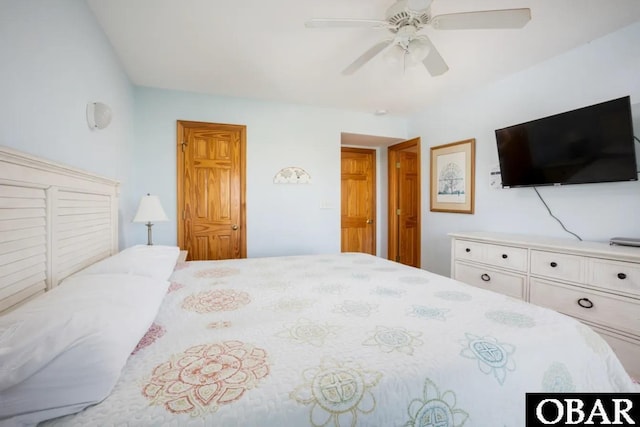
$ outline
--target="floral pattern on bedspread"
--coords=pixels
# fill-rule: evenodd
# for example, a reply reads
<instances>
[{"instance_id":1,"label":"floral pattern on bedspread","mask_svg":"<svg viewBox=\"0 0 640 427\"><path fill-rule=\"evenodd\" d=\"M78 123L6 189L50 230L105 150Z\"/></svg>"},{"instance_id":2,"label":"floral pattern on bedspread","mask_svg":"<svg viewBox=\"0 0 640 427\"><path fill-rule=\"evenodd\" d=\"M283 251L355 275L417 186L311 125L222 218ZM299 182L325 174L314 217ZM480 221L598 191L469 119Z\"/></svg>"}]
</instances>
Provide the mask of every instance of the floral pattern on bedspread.
<instances>
[{"instance_id":1,"label":"floral pattern on bedspread","mask_svg":"<svg viewBox=\"0 0 640 427\"><path fill-rule=\"evenodd\" d=\"M414 399L410 405L408 411L411 419L404 425L408 427L425 427L429 426L458 427L463 425L469 416L464 410L457 408L456 394L450 390L441 392L436 384L427 377L424 386L422 399Z\"/></svg>"},{"instance_id":2,"label":"floral pattern on bedspread","mask_svg":"<svg viewBox=\"0 0 640 427\"><path fill-rule=\"evenodd\" d=\"M363 369L357 362L329 360L323 360L320 366L310 368L303 371L302 375L304 383L291 392L291 398L302 404L311 406L309 421L315 427L331 425L344 427L358 425L358 415L372 413L376 407L376 400L371 389L376 386L383 375L379 372Z\"/></svg>"},{"instance_id":3,"label":"floral pattern on bedspread","mask_svg":"<svg viewBox=\"0 0 640 427\"><path fill-rule=\"evenodd\" d=\"M363 342L363 345L370 346L376 346L382 351L387 353L396 352L412 355L415 347L423 345L423 341L418 338L423 334L417 331L409 331L402 327L392 327L378 326L375 331L370 332L371 336Z\"/></svg>"},{"instance_id":4,"label":"floral pattern on bedspread","mask_svg":"<svg viewBox=\"0 0 640 427\"><path fill-rule=\"evenodd\" d=\"M368 317L378 309L378 304L370 304L365 302L359 301L350 300L346 300L342 303L334 307L333 312L343 314L347 316L364 317Z\"/></svg>"},{"instance_id":5,"label":"floral pattern on bedspread","mask_svg":"<svg viewBox=\"0 0 640 427\"><path fill-rule=\"evenodd\" d=\"M172 356L170 360L157 366L153 371L152 375L142 392L154 405L163 405L167 411L174 413L188 413L194 416L216 411L220 405L228 404L241 398L246 391L255 387L259 381L269 374L269 367L267 363L265 350L253 346L239 341L227 341L225 342L191 347L183 352Z\"/></svg>"},{"instance_id":6,"label":"floral pattern on bedspread","mask_svg":"<svg viewBox=\"0 0 640 427\"><path fill-rule=\"evenodd\" d=\"M515 363L512 355L515 351L515 347L511 344L498 342L494 337L488 336L481 337L466 333L466 339L460 341L464 347L460 354L462 356L469 359L477 360L478 368L485 374L492 374L501 385L505 382L507 371L511 371L515 370Z\"/></svg>"},{"instance_id":7,"label":"floral pattern on bedspread","mask_svg":"<svg viewBox=\"0 0 640 427\"><path fill-rule=\"evenodd\" d=\"M218 278L231 276L239 274L239 269L229 268L222 268L210 268L197 271L194 273L194 277L201 278Z\"/></svg>"},{"instance_id":8,"label":"floral pattern on bedspread","mask_svg":"<svg viewBox=\"0 0 640 427\"><path fill-rule=\"evenodd\" d=\"M439 425L446 426L524 426L525 392L562 391L639 391L613 357L609 346L591 329L563 315L420 270L368 255L354 253L215 261L192 261L174 272L171 281L184 286L167 294L155 322L165 329L164 335L153 333L142 341L152 343L132 354L111 394L102 402L75 415L48 422L55 425L84 427L106 425L156 426L263 426L386 427Z\"/></svg>"},{"instance_id":9,"label":"floral pattern on bedspread","mask_svg":"<svg viewBox=\"0 0 640 427\"><path fill-rule=\"evenodd\" d=\"M340 328L338 325L331 325L327 323L323 324L319 322L315 322L301 317L295 324L284 324L285 329L276 334L277 337L289 339L293 342L301 344L307 344L318 347L322 347L327 339L335 335Z\"/></svg>"},{"instance_id":10,"label":"floral pattern on bedspread","mask_svg":"<svg viewBox=\"0 0 640 427\"><path fill-rule=\"evenodd\" d=\"M164 335L166 333L166 329L162 326L155 323L153 323L149 329L139 342L134 350L131 354L135 354L144 348L149 346Z\"/></svg>"},{"instance_id":11,"label":"floral pattern on bedspread","mask_svg":"<svg viewBox=\"0 0 640 427\"><path fill-rule=\"evenodd\" d=\"M217 321L207 324L207 328L214 329L219 329L231 327L232 323L228 321Z\"/></svg>"},{"instance_id":12,"label":"floral pattern on bedspread","mask_svg":"<svg viewBox=\"0 0 640 427\"><path fill-rule=\"evenodd\" d=\"M529 316L523 315L524 314L509 311L497 310L485 313L486 318L501 324L508 325L516 327L525 328L530 328L536 325L534 319Z\"/></svg>"},{"instance_id":13,"label":"floral pattern on bedspread","mask_svg":"<svg viewBox=\"0 0 640 427\"><path fill-rule=\"evenodd\" d=\"M451 310L444 308L429 307L420 305L414 305L406 310L406 315L412 317L416 317L424 319L433 319L442 321L446 321L447 313Z\"/></svg>"},{"instance_id":14,"label":"floral pattern on bedspread","mask_svg":"<svg viewBox=\"0 0 640 427\"><path fill-rule=\"evenodd\" d=\"M463 292L455 291L440 291L434 293L434 296L443 299L451 301L469 301L472 299L471 295Z\"/></svg>"},{"instance_id":15,"label":"floral pattern on bedspread","mask_svg":"<svg viewBox=\"0 0 640 427\"><path fill-rule=\"evenodd\" d=\"M234 290L212 290L190 295L186 297L182 305L183 309L200 313L206 313L218 311L227 311L236 310L242 306L247 305L251 300L248 293Z\"/></svg>"},{"instance_id":16,"label":"floral pattern on bedspread","mask_svg":"<svg viewBox=\"0 0 640 427\"><path fill-rule=\"evenodd\" d=\"M167 293L172 293L177 291L185 287L185 285L175 282L171 282L169 287L167 291Z\"/></svg>"},{"instance_id":17,"label":"floral pattern on bedspread","mask_svg":"<svg viewBox=\"0 0 640 427\"><path fill-rule=\"evenodd\" d=\"M278 300L273 304L272 304L264 308L278 312L301 312L305 310L313 305L313 299L307 298L290 297L286 297Z\"/></svg>"},{"instance_id":18,"label":"floral pattern on bedspread","mask_svg":"<svg viewBox=\"0 0 640 427\"><path fill-rule=\"evenodd\" d=\"M575 386L570 373L567 367L564 363L554 362L544 373L542 384L543 391L553 393L567 393L575 391Z\"/></svg>"}]
</instances>

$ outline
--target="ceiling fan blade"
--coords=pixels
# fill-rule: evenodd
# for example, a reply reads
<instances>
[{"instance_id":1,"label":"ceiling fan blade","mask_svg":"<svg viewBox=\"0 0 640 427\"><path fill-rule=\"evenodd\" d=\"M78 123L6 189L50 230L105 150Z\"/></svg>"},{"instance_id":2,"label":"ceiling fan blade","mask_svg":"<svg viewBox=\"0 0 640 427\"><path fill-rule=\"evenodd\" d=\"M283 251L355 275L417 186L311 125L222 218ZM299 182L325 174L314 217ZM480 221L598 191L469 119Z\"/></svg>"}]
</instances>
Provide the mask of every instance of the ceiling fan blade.
<instances>
[{"instance_id":1,"label":"ceiling fan blade","mask_svg":"<svg viewBox=\"0 0 640 427\"><path fill-rule=\"evenodd\" d=\"M429 53L422 62L425 67L431 76L435 77L443 74L449 70L448 66L436 48L431 41L426 35L423 35L418 38L428 45L429 49Z\"/></svg>"},{"instance_id":2,"label":"ceiling fan blade","mask_svg":"<svg viewBox=\"0 0 640 427\"><path fill-rule=\"evenodd\" d=\"M304 23L306 28L382 28L384 29L389 27L388 22L381 20L355 19L312 19Z\"/></svg>"},{"instance_id":3,"label":"ceiling fan blade","mask_svg":"<svg viewBox=\"0 0 640 427\"><path fill-rule=\"evenodd\" d=\"M343 75L351 75L372 59L392 43L394 39L389 39L378 43L366 51L351 64L346 68L342 72Z\"/></svg>"},{"instance_id":4,"label":"ceiling fan blade","mask_svg":"<svg viewBox=\"0 0 640 427\"><path fill-rule=\"evenodd\" d=\"M456 13L439 15L432 18L431 23L433 28L449 30L464 29L492 29L515 28L522 28L531 18L531 12L529 8L522 8L518 9L510 9L483 11Z\"/></svg>"}]
</instances>

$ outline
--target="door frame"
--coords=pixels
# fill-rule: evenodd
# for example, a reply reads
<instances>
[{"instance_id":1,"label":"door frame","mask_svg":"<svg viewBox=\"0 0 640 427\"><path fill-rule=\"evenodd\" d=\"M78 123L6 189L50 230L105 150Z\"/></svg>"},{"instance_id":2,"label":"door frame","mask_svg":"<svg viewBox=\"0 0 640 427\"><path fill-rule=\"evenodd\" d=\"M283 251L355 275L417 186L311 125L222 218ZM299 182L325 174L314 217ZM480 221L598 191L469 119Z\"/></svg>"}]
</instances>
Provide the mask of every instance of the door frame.
<instances>
[{"instance_id":1,"label":"door frame","mask_svg":"<svg viewBox=\"0 0 640 427\"><path fill-rule=\"evenodd\" d=\"M346 146L341 146L341 163L342 161L342 152L345 151L368 154L372 155L372 169L371 208L371 215L373 222L373 234L372 238L373 252L374 257L378 253L377 246L377 235L378 231L377 214L377 150L373 148L361 148ZM342 204L341 206L341 219L342 217ZM342 187L342 177L341 179L341 189ZM341 221L341 229L342 227L342 219ZM341 234L341 240L342 238L342 232ZM340 194L342 200L342 193L341 195Z\"/></svg>"},{"instance_id":2,"label":"door frame","mask_svg":"<svg viewBox=\"0 0 640 427\"><path fill-rule=\"evenodd\" d=\"M397 212L399 202L398 173L396 164L398 163L398 152L416 148L418 161L417 168L417 203L418 209L417 222L418 244L416 249L419 269L421 265L421 160L421 138L417 137L387 147L388 159L388 260L396 261L399 257L399 235L398 230L399 224Z\"/></svg>"},{"instance_id":3,"label":"door frame","mask_svg":"<svg viewBox=\"0 0 640 427\"><path fill-rule=\"evenodd\" d=\"M184 250L185 227L184 223L185 219L185 209L184 207L185 199L183 190L184 186L184 149L187 143L184 139L184 134L186 130L193 128L209 128L219 130L227 130L240 133L240 209L240 258L247 258L246 235L246 125L223 124L204 122L177 120L176 156L177 162L177 203L176 207L177 229L177 236L178 246Z\"/></svg>"}]
</instances>

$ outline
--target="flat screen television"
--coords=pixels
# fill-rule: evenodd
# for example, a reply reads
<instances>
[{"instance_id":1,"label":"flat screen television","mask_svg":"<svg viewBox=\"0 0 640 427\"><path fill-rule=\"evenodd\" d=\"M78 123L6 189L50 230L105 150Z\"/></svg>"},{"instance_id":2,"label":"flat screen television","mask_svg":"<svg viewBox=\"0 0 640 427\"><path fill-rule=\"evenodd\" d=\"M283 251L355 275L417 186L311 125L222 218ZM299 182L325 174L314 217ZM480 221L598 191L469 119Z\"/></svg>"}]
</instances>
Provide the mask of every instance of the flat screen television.
<instances>
[{"instance_id":1,"label":"flat screen television","mask_svg":"<svg viewBox=\"0 0 640 427\"><path fill-rule=\"evenodd\" d=\"M609 101L496 130L495 132L503 187L539 186L624 181L637 181L638 177L634 143L630 96Z\"/></svg>"}]
</instances>

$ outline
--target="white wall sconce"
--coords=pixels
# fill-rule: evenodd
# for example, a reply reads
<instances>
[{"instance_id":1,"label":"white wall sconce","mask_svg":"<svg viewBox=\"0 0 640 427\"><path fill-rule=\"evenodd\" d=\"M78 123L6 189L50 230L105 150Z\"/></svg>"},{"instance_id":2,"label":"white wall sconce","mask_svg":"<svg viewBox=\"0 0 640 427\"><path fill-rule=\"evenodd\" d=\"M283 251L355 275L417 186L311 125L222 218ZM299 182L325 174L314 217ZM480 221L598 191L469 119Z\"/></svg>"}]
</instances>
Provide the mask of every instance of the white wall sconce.
<instances>
[{"instance_id":1,"label":"white wall sconce","mask_svg":"<svg viewBox=\"0 0 640 427\"><path fill-rule=\"evenodd\" d=\"M132 222L145 222L148 229L148 245L153 245L152 240L152 230L153 222L169 221L167 216L160 203L158 196L148 194L141 198L137 212Z\"/></svg>"},{"instance_id":2,"label":"white wall sconce","mask_svg":"<svg viewBox=\"0 0 640 427\"><path fill-rule=\"evenodd\" d=\"M112 113L110 107L104 103L98 102L91 102L87 104L86 112L88 125L90 129L103 129L107 127L110 123L112 117Z\"/></svg>"}]
</instances>

